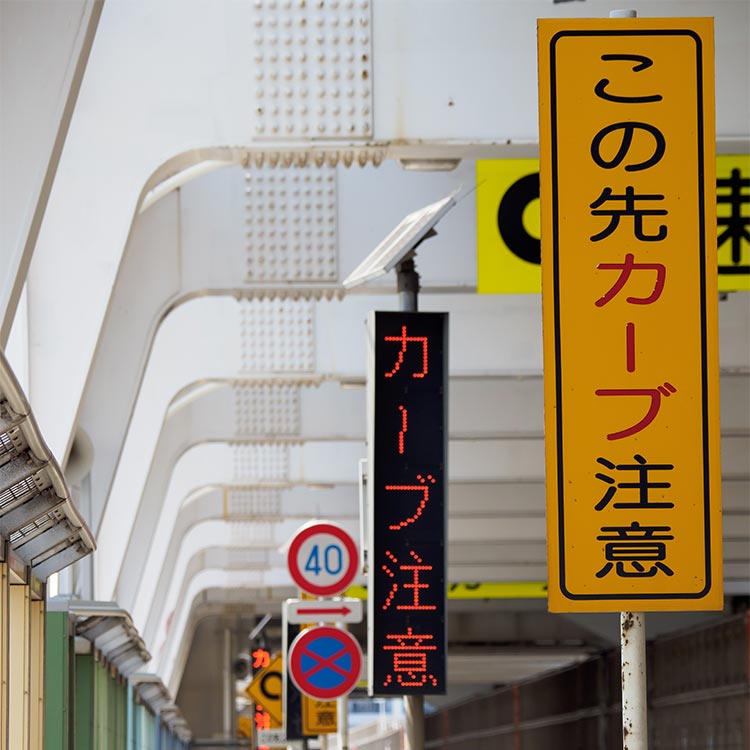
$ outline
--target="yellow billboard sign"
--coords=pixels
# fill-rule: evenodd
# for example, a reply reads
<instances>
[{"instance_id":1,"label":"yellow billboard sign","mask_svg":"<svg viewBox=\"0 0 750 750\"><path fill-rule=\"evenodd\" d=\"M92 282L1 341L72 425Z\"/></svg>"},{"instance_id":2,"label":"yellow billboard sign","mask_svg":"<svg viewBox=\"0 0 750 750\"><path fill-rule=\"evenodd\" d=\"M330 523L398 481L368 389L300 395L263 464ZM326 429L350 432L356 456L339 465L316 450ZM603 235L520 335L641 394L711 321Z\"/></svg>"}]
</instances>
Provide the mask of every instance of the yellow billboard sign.
<instances>
[{"instance_id":1,"label":"yellow billboard sign","mask_svg":"<svg viewBox=\"0 0 750 750\"><path fill-rule=\"evenodd\" d=\"M461 583L449 583L447 587L447 598L451 600L482 599L542 598L547 598L547 583L542 581L512 581L510 582L483 582ZM346 597L357 598L367 600L367 587L357 585L348 587L345 593Z\"/></svg>"},{"instance_id":2,"label":"yellow billboard sign","mask_svg":"<svg viewBox=\"0 0 750 750\"><path fill-rule=\"evenodd\" d=\"M715 204L712 20L678 19L539 20L540 138L549 590L551 611L584 611L720 609L722 605Z\"/></svg>"},{"instance_id":3,"label":"yellow billboard sign","mask_svg":"<svg viewBox=\"0 0 750 750\"><path fill-rule=\"evenodd\" d=\"M539 293L541 289L540 260L539 165L538 159L519 159L477 160L476 165L477 269L477 285L479 293Z\"/></svg>"},{"instance_id":4,"label":"yellow billboard sign","mask_svg":"<svg viewBox=\"0 0 750 750\"><path fill-rule=\"evenodd\" d=\"M539 198L539 160L532 158L516 159L476 160L477 289L479 293L541 293L541 256ZM750 291L750 154L733 154L716 156L716 183L718 259L718 291Z\"/></svg>"},{"instance_id":5,"label":"yellow billboard sign","mask_svg":"<svg viewBox=\"0 0 750 750\"><path fill-rule=\"evenodd\" d=\"M717 171L716 178L717 192L718 268L719 291L750 291L750 155L723 155L717 157Z\"/></svg>"}]
</instances>

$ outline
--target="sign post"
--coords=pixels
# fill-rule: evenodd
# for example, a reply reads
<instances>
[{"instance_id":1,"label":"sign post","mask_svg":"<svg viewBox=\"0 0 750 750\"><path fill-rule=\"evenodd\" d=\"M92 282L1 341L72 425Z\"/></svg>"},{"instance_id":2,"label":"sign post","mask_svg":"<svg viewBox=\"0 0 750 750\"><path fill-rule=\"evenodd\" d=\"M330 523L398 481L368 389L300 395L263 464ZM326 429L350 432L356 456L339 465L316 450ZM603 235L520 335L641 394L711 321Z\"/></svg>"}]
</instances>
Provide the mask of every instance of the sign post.
<instances>
[{"instance_id":1,"label":"sign post","mask_svg":"<svg viewBox=\"0 0 750 750\"><path fill-rule=\"evenodd\" d=\"M629 750L646 747L644 611L722 609L717 326L712 19L636 19L631 11L613 19L539 20L540 137L546 446L547 450L549 603L550 611L621 611L623 678L623 732Z\"/></svg>"}]
</instances>

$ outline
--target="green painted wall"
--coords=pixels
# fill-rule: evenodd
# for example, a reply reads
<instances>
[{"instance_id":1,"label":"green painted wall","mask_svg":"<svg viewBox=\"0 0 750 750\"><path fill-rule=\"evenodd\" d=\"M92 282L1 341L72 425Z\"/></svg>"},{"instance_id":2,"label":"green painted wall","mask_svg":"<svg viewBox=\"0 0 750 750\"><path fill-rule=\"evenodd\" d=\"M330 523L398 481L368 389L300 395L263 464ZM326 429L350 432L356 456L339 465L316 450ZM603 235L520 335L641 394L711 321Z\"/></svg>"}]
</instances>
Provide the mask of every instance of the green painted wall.
<instances>
[{"instance_id":1,"label":"green painted wall","mask_svg":"<svg viewBox=\"0 0 750 750\"><path fill-rule=\"evenodd\" d=\"M95 746L93 737L94 717L94 696L93 691L94 669L94 658L92 654L80 654L76 656L75 703L75 742L71 749L80 750L93 750Z\"/></svg>"},{"instance_id":2,"label":"green painted wall","mask_svg":"<svg viewBox=\"0 0 750 750\"><path fill-rule=\"evenodd\" d=\"M45 738L44 742L45 750L68 750L71 730L69 695L72 676L71 666L72 662L70 630L68 614L64 612L46 613L45 634Z\"/></svg>"}]
</instances>

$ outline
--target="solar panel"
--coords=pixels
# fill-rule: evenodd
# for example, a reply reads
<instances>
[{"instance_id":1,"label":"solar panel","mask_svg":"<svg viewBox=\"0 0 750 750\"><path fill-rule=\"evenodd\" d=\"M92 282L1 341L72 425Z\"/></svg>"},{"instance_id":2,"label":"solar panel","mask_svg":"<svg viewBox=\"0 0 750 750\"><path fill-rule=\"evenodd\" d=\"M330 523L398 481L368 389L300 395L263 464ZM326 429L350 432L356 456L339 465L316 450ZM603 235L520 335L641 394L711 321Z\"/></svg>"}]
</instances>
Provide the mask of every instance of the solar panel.
<instances>
[{"instance_id":1,"label":"solar panel","mask_svg":"<svg viewBox=\"0 0 750 750\"><path fill-rule=\"evenodd\" d=\"M456 203L456 196L462 188L459 187L448 196L407 215L343 282L343 286L348 289L365 283L381 276L393 269L428 233L438 222Z\"/></svg>"}]
</instances>

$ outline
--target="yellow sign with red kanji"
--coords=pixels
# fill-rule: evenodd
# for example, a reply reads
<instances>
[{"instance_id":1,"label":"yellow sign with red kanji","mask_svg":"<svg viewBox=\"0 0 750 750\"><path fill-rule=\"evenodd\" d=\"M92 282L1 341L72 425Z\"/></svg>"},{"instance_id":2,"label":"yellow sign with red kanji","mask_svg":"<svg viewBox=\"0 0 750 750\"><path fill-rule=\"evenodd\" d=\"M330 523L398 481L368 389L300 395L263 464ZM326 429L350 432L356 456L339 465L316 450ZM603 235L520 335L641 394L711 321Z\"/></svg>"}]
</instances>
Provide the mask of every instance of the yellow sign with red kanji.
<instances>
[{"instance_id":1,"label":"yellow sign with red kanji","mask_svg":"<svg viewBox=\"0 0 750 750\"><path fill-rule=\"evenodd\" d=\"M321 701L302 694L302 723L303 735L308 736L313 736L323 734L337 733L337 701Z\"/></svg>"},{"instance_id":2,"label":"yellow sign with red kanji","mask_svg":"<svg viewBox=\"0 0 750 750\"><path fill-rule=\"evenodd\" d=\"M714 100L712 19L669 19L539 20L541 206L548 517L549 606L552 611L701 610L722 608L718 368Z\"/></svg>"}]
</instances>

